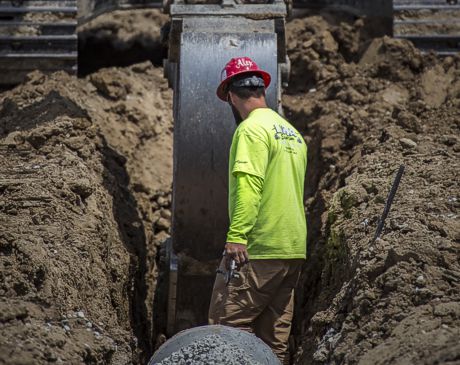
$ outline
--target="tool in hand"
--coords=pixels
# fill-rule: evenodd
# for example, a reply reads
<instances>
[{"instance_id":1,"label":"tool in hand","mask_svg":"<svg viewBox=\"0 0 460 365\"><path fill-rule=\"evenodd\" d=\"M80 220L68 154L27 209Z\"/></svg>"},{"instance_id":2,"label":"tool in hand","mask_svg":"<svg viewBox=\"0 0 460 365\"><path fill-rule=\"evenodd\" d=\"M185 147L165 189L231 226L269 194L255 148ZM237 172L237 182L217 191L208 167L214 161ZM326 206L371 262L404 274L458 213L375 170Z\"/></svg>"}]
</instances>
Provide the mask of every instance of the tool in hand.
<instances>
[{"instance_id":1,"label":"tool in hand","mask_svg":"<svg viewBox=\"0 0 460 365\"><path fill-rule=\"evenodd\" d=\"M230 262L229 269L228 267L227 271L221 270L220 268L216 270L216 273L224 275L226 286L228 286L231 279L234 278L238 278L239 276L238 272L236 271L237 267L236 263L234 259L231 259Z\"/></svg>"}]
</instances>

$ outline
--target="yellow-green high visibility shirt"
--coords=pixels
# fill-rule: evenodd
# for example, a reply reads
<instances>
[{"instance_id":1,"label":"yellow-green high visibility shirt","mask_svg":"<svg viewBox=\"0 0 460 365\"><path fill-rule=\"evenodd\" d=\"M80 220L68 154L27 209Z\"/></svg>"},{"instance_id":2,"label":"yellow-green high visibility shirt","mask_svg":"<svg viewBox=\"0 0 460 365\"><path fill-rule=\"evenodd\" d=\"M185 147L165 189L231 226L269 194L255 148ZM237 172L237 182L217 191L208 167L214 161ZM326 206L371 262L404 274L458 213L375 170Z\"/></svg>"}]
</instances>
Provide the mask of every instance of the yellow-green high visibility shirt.
<instances>
[{"instance_id":1,"label":"yellow-green high visibility shirt","mask_svg":"<svg viewBox=\"0 0 460 365\"><path fill-rule=\"evenodd\" d=\"M252 111L236 130L233 137L229 161L229 207L230 225L227 237L227 242L246 244L250 259L285 259L306 258L306 221L303 201L304 183L307 161L307 147L300 133L288 122L277 113L269 108L259 108Z\"/></svg>"}]
</instances>

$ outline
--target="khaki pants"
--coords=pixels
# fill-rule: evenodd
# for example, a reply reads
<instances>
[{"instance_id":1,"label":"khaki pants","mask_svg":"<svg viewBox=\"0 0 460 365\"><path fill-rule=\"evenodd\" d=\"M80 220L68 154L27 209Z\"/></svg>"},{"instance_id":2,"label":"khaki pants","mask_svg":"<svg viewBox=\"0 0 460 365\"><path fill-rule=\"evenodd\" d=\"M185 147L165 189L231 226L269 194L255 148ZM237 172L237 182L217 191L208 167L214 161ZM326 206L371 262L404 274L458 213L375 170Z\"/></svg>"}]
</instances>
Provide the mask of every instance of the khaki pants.
<instances>
[{"instance_id":1,"label":"khaki pants","mask_svg":"<svg viewBox=\"0 0 460 365\"><path fill-rule=\"evenodd\" d=\"M239 271L239 278L233 278L227 287L223 275L217 274L212 294L209 312L209 324L218 324L231 326L253 333L267 343L283 364L289 364L288 343L293 313L294 297L294 289L298 280L303 259L268 259L266 260L252 260ZM219 266L224 269L224 259Z\"/></svg>"}]
</instances>

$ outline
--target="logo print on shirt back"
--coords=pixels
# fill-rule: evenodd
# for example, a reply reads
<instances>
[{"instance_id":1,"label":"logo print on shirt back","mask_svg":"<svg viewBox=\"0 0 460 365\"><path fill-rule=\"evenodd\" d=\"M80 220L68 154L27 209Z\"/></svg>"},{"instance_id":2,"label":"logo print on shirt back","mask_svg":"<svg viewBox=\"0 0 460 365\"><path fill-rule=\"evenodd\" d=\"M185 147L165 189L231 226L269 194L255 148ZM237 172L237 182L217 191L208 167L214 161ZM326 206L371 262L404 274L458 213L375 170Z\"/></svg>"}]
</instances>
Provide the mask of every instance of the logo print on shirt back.
<instances>
[{"instance_id":1,"label":"logo print on shirt back","mask_svg":"<svg viewBox=\"0 0 460 365\"><path fill-rule=\"evenodd\" d=\"M295 140L299 143L302 143L300 138L296 132L296 131L291 128L280 125L275 124L273 125L273 129L275 132L274 137L276 138L274 139L290 140L288 141Z\"/></svg>"}]
</instances>

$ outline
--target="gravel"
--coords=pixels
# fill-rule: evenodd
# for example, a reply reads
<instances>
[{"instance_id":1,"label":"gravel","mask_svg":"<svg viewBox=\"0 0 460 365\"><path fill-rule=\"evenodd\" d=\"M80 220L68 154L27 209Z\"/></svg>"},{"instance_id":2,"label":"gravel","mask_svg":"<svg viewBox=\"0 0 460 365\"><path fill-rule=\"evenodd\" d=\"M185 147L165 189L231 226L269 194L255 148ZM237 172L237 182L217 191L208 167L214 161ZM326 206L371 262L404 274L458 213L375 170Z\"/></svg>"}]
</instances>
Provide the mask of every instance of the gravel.
<instances>
[{"instance_id":1,"label":"gravel","mask_svg":"<svg viewBox=\"0 0 460 365\"><path fill-rule=\"evenodd\" d=\"M221 336L213 334L202 338L202 339L182 348L178 351L172 353L171 355L155 365L226 365L262 365L262 364L254 360L251 355L239 348L236 348L230 344L226 343Z\"/></svg>"}]
</instances>

